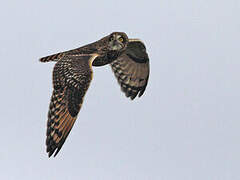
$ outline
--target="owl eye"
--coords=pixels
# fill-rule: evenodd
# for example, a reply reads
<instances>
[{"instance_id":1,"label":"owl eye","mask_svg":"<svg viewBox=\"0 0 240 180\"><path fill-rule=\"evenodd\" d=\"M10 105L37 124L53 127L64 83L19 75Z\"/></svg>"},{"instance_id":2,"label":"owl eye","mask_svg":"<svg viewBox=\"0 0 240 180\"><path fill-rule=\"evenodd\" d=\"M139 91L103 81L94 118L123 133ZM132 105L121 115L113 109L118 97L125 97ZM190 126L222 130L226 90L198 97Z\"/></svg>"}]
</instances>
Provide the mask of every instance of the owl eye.
<instances>
[{"instance_id":1,"label":"owl eye","mask_svg":"<svg viewBox=\"0 0 240 180\"><path fill-rule=\"evenodd\" d=\"M124 40L121 36L119 39L120 42L123 42Z\"/></svg>"},{"instance_id":2,"label":"owl eye","mask_svg":"<svg viewBox=\"0 0 240 180\"><path fill-rule=\"evenodd\" d=\"M123 42L124 40L121 36L119 39L120 42Z\"/></svg>"},{"instance_id":3,"label":"owl eye","mask_svg":"<svg viewBox=\"0 0 240 180\"><path fill-rule=\"evenodd\" d=\"M112 41L114 39L112 35L109 39L109 41Z\"/></svg>"}]
</instances>

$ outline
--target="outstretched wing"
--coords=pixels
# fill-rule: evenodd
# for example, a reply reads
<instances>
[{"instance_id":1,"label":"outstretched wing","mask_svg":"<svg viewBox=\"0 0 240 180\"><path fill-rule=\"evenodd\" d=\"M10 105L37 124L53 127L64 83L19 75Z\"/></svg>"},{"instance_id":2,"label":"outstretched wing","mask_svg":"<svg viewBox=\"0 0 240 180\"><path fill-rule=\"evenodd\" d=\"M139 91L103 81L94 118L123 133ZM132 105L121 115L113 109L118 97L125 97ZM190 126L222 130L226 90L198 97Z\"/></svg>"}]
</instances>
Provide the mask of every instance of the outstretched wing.
<instances>
[{"instance_id":1,"label":"outstretched wing","mask_svg":"<svg viewBox=\"0 0 240 180\"><path fill-rule=\"evenodd\" d=\"M53 72L53 83L54 89L53 91L49 108L47 127L47 137L46 142L47 150L49 157L55 152L54 157L59 152L66 139L72 128L82 105L84 96L90 84L92 77L92 64L93 60L98 56L96 55L66 55L55 64Z\"/></svg>"},{"instance_id":2,"label":"outstretched wing","mask_svg":"<svg viewBox=\"0 0 240 180\"><path fill-rule=\"evenodd\" d=\"M137 95L141 97L145 90L148 82L149 74L149 61L148 54L147 54L145 46L140 40L136 39L130 39L126 50L121 56L111 63L111 66L117 80L121 87L121 89L125 94L128 98L129 97L133 100Z\"/></svg>"}]
</instances>

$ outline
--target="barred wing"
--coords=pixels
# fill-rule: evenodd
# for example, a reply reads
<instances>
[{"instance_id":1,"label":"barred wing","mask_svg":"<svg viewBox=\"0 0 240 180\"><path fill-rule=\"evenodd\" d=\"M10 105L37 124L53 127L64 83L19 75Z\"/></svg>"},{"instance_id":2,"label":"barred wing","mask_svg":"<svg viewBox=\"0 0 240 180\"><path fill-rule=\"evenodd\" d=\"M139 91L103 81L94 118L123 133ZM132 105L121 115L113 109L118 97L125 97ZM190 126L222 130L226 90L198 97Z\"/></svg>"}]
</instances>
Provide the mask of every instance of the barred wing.
<instances>
[{"instance_id":1,"label":"barred wing","mask_svg":"<svg viewBox=\"0 0 240 180\"><path fill-rule=\"evenodd\" d=\"M136 96L141 97L143 94L146 88L148 82L149 74L149 60L148 55L146 51L145 45L139 40L135 39L130 39L128 46L126 50L121 56L111 63L111 67L121 87L121 89L125 94L126 96L131 98L133 100Z\"/></svg>"},{"instance_id":2,"label":"barred wing","mask_svg":"<svg viewBox=\"0 0 240 180\"><path fill-rule=\"evenodd\" d=\"M54 89L52 95L48 113L47 132L47 137L46 142L47 150L49 157L55 152L54 157L59 152L71 130L74 124L83 102L83 99L92 79L92 62L98 55L66 55L55 64L53 72L53 83Z\"/></svg>"}]
</instances>

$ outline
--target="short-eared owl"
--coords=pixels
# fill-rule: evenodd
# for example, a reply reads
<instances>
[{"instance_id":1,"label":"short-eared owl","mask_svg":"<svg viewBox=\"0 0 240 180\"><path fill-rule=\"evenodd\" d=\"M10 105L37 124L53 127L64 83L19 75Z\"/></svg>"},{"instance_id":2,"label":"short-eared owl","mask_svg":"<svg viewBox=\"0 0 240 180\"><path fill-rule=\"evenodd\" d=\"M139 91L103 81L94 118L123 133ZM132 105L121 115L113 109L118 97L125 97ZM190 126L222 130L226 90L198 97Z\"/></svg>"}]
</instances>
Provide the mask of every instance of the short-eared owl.
<instances>
[{"instance_id":1,"label":"short-eared owl","mask_svg":"<svg viewBox=\"0 0 240 180\"><path fill-rule=\"evenodd\" d=\"M110 64L113 71L125 95L133 100L138 94L139 98L144 92L148 82L149 72L149 60L145 46L139 39L129 39L125 33L119 32L114 32L109 35L95 42L79 48L59 53L49 56L41 58L40 61L43 62L56 61L53 71L53 91L49 108L47 126L47 135L46 144L49 157L55 152L54 157L59 152L72 128L82 105L84 96L90 84L92 77L92 66L102 66L108 64Z\"/></svg>"}]
</instances>

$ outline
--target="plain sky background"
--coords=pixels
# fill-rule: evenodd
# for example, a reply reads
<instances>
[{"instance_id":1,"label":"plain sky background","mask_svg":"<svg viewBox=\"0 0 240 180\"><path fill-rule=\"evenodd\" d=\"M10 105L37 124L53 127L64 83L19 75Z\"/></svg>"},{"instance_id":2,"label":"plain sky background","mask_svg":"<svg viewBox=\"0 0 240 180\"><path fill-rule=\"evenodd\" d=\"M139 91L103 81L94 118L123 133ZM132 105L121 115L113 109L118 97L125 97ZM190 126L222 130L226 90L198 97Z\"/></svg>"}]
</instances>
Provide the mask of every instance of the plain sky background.
<instances>
[{"instance_id":1,"label":"plain sky background","mask_svg":"<svg viewBox=\"0 0 240 180\"><path fill-rule=\"evenodd\" d=\"M1 1L0 10L0 56L1 62L0 79L1 83L0 104L1 121L0 126L0 180L7 180L21 179L26 180L133 180L240 180L240 65L240 0L154 0L142 1L138 0L106 1L61 1L57 0L45 1ZM126 98L120 89L109 66L94 68L94 77L77 120L66 142L57 157L49 159L45 150L45 137L47 114L52 88L52 70L54 63L42 64L37 60L41 57L61 51L72 49L100 39L114 31L124 31L132 38L139 38L145 42L150 58L151 71L148 86L144 95L139 99L132 101Z\"/></svg>"}]
</instances>

